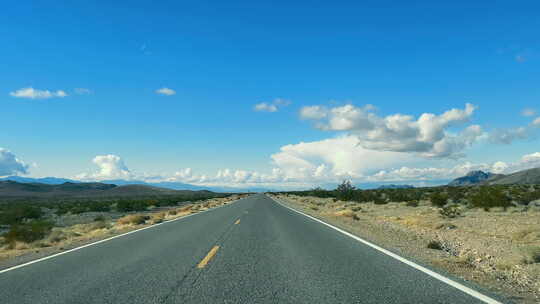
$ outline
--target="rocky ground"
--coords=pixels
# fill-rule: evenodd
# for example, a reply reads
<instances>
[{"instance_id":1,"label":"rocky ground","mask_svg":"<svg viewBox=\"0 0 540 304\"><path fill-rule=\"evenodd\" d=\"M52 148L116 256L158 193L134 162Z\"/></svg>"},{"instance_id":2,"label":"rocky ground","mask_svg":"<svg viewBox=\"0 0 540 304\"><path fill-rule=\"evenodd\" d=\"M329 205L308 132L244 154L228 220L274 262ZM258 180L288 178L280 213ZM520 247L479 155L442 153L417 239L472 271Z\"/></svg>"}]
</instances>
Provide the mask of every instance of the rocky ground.
<instances>
[{"instance_id":1,"label":"rocky ground","mask_svg":"<svg viewBox=\"0 0 540 304\"><path fill-rule=\"evenodd\" d=\"M17 242L16 244L6 244L0 236L0 270L77 247L103 239L166 221L173 220L191 214L228 204L240 199L242 195L235 195L225 198L216 198L194 203L186 203L178 207L167 207L155 208L146 212L133 212L129 213L115 212L90 212L79 214L67 214L59 216L51 212L47 215L46 219L53 221L56 225L45 239L30 243Z\"/></svg>"},{"instance_id":2,"label":"rocky ground","mask_svg":"<svg viewBox=\"0 0 540 304\"><path fill-rule=\"evenodd\" d=\"M339 201L331 198L326 199L288 195L275 195L274 197L294 208L326 221L409 258L431 266L480 285L494 292L509 295L518 303L540 303L540 206L531 203L529 207L514 207L507 210L493 208L490 212L478 209L458 208L451 218L440 214L440 208L432 207L429 202L421 202L416 206L403 203L391 203L379 205L371 203L360 203Z\"/></svg>"}]
</instances>

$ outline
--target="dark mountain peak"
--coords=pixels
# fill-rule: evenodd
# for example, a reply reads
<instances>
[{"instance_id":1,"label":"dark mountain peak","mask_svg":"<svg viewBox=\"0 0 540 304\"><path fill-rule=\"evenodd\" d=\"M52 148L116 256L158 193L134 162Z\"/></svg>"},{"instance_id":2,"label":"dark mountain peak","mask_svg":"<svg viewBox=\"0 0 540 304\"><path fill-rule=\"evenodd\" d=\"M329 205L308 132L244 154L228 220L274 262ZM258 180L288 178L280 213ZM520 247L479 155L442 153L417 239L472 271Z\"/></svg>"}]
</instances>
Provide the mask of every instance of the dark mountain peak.
<instances>
[{"instance_id":1,"label":"dark mountain peak","mask_svg":"<svg viewBox=\"0 0 540 304\"><path fill-rule=\"evenodd\" d=\"M489 172L485 172L480 170L469 171L465 176L454 179L454 180L447 185L452 186L462 186L473 185L481 183L496 176L501 176Z\"/></svg>"}]
</instances>

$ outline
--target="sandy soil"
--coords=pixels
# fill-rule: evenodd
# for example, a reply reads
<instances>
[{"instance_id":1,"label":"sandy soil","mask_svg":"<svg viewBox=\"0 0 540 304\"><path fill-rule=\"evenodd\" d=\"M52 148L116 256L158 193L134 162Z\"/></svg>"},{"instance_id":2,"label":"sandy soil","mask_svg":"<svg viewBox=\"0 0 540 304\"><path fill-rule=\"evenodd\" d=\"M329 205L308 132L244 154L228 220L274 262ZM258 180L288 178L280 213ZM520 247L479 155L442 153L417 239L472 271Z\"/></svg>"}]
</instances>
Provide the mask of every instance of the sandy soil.
<instances>
[{"instance_id":1,"label":"sandy soil","mask_svg":"<svg viewBox=\"0 0 540 304\"><path fill-rule=\"evenodd\" d=\"M506 211L497 208L489 212L482 210L459 208L461 215L455 218L448 218L441 215L438 208L434 208L427 202L422 202L416 207L408 206L404 203L390 203L383 205L337 201L332 199L286 195L273 196L292 207L333 224L404 256L475 283L493 292L508 296L518 303L540 303L540 208L510 208Z\"/></svg>"}]
</instances>

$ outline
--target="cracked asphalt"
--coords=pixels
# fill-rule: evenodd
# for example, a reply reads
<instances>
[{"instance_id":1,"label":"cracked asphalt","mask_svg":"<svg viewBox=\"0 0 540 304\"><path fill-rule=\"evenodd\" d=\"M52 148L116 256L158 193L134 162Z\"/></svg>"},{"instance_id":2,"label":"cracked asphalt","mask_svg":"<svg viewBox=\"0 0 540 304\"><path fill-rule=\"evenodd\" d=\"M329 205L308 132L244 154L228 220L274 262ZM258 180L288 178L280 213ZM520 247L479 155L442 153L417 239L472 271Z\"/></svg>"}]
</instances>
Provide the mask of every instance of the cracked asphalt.
<instances>
[{"instance_id":1,"label":"cracked asphalt","mask_svg":"<svg viewBox=\"0 0 540 304\"><path fill-rule=\"evenodd\" d=\"M484 303L458 290L332 229L281 206L263 194L258 194L229 205L131 234L0 274L0 299L3 304L46 303L317 303ZM220 249L204 268L196 267L215 245Z\"/></svg>"}]
</instances>

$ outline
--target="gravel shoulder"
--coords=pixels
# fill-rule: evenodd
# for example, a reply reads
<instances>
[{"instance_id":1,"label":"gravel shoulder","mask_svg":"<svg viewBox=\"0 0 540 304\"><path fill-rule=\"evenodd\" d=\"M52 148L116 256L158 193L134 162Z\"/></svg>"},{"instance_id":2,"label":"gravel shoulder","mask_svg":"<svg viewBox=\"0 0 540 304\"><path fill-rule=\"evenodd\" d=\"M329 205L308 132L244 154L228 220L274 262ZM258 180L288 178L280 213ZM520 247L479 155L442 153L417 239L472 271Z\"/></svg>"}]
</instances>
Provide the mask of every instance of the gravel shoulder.
<instances>
[{"instance_id":1,"label":"gravel shoulder","mask_svg":"<svg viewBox=\"0 0 540 304\"><path fill-rule=\"evenodd\" d=\"M286 205L339 227L408 258L476 284L496 294L502 294L518 303L540 303L540 264L535 258L536 251L540 246L540 210L512 208L506 211L496 209L490 212L476 209L463 209L460 216L453 218L445 218L439 214L439 208L434 208L427 202L422 202L416 207L408 206L404 203L390 203L382 205L337 201L330 198L303 197L291 195L271 195Z\"/></svg>"}]
</instances>

